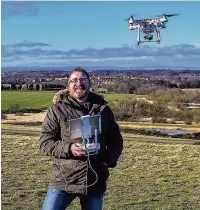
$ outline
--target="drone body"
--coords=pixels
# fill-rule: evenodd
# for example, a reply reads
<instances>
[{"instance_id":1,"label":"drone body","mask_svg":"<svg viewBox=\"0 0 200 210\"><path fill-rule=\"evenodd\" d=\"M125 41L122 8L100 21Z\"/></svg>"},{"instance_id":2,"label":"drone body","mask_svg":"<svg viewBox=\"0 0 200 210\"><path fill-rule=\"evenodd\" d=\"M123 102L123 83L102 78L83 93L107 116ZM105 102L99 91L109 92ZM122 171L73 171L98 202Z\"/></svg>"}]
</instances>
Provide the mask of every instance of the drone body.
<instances>
[{"instance_id":1,"label":"drone body","mask_svg":"<svg viewBox=\"0 0 200 210\"><path fill-rule=\"evenodd\" d=\"M147 42L155 42L160 43L161 39L160 34L160 30L166 28L166 22L168 22L168 17L176 16L180 14L172 14L168 15L164 14L159 16L161 16L161 18L149 18L145 19L135 20L133 16L131 16L127 19L129 24L129 30L133 30L137 29L137 40L138 46L140 43ZM140 35L141 31L144 35L144 39L142 41ZM155 33L156 35L156 40L154 37Z\"/></svg>"}]
</instances>

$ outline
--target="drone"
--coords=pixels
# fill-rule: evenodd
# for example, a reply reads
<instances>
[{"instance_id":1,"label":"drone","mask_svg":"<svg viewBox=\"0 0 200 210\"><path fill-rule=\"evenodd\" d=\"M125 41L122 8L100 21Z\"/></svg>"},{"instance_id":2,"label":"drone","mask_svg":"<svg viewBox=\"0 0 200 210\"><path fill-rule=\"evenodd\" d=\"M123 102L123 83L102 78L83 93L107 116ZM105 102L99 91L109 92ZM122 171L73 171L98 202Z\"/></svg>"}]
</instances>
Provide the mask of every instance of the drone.
<instances>
[{"instance_id":1,"label":"drone","mask_svg":"<svg viewBox=\"0 0 200 210\"><path fill-rule=\"evenodd\" d=\"M168 22L168 18L171 17L180 15L178 14L161 14L163 15L158 15L157 18L149 18L137 20L134 19L134 15L132 15L125 21L128 21L129 25L129 30L133 30L137 29L137 44L139 45L140 43L149 42L157 42L159 45L161 40L160 30L166 28L166 23ZM141 31L144 35L144 39L142 41L140 35ZM156 33L156 38L154 38L154 36Z\"/></svg>"}]
</instances>

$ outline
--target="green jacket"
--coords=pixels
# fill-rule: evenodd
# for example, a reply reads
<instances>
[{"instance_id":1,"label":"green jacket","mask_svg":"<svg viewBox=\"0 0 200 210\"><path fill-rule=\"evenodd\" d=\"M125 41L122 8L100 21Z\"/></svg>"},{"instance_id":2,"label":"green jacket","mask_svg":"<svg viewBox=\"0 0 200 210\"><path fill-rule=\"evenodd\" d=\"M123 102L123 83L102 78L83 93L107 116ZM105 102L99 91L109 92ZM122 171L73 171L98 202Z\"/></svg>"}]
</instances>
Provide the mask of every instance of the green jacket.
<instances>
[{"instance_id":1,"label":"green jacket","mask_svg":"<svg viewBox=\"0 0 200 210\"><path fill-rule=\"evenodd\" d=\"M45 155L54 156L55 158L52 169L52 178L49 187L53 187L59 189L64 190L69 193L79 193L83 194L96 193L103 193L106 189L106 181L109 175L109 168L115 167L123 148L123 140L119 130L119 127L114 118L113 112L102 97L94 93L90 92L84 105L80 105L72 98L67 93L58 103L51 106L48 110L41 128L40 137L40 152ZM102 134L99 136L100 140L101 148L98 154L89 156L90 163L94 171L89 167L88 166L88 160L87 156L77 157L73 156L70 151L70 145L75 142L69 138L68 121L70 119L78 118L84 115L89 115L101 114L102 125ZM95 171L98 177L98 180L94 172Z\"/></svg>"}]
</instances>

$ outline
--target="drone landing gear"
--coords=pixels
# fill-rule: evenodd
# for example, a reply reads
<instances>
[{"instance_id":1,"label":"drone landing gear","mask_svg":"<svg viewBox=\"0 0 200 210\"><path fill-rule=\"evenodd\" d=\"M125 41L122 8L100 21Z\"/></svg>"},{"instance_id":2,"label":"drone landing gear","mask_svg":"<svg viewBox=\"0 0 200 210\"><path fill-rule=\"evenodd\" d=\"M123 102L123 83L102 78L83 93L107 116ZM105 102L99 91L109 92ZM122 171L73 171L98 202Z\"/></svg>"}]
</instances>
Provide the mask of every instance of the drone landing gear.
<instances>
[{"instance_id":1,"label":"drone landing gear","mask_svg":"<svg viewBox=\"0 0 200 210\"><path fill-rule=\"evenodd\" d=\"M157 33L157 43L160 44L160 31L157 27L156 31Z\"/></svg>"},{"instance_id":2,"label":"drone landing gear","mask_svg":"<svg viewBox=\"0 0 200 210\"><path fill-rule=\"evenodd\" d=\"M137 34L137 43L139 46L140 42L140 29L138 27Z\"/></svg>"},{"instance_id":3,"label":"drone landing gear","mask_svg":"<svg viewBox=\"0 0 200 210\"><path fill-rule=\"evenodd\" d=\"M137 45L140 45L141 43L150 42L157 42L159 45L161 40L160 37L160 32L158 28L156 28L156 31L157 39L155 38L154 40L154 35L151 33L145 33L144 38L144 40L140 40L140 30L138 27L137 34Z\"/></svg>"}]
</instances>

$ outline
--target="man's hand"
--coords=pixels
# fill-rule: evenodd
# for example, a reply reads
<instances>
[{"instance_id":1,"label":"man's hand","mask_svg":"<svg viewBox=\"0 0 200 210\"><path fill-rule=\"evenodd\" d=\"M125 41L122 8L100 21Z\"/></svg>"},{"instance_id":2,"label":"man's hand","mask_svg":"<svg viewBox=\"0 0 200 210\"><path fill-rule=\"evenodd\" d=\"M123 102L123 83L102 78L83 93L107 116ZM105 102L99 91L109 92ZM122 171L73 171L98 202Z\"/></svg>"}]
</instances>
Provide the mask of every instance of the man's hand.
<instances>
[{"instance_id":1,"label":"man's hand","mask_svg":"<svg viewBox=\"0 0 200 210\"><path fill-rule=\"evenodd\" d=\"M73 144L72 144L70 148L73 155L76 156L85 156L85 152L82 150L81 145L83 145L79 143L75 143Z\"/></svg>"}]
</instances>

